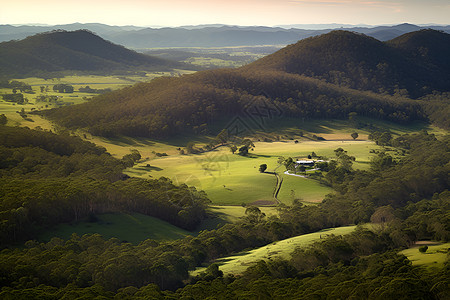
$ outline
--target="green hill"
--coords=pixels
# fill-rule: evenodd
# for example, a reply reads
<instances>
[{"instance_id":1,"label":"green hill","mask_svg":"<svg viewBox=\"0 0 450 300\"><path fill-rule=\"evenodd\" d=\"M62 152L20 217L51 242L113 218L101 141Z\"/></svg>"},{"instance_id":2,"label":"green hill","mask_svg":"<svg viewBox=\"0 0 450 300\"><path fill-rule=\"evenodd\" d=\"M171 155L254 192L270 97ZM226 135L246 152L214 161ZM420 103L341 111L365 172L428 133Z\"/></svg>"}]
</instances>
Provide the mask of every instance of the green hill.
<instances>
[{"instance_id":1,"label":"green hill","mask_svg":"<svg viewBox=\"0 0 450 300\"><path fill-rule=\"evenodd\" d=\"M6 42L0 43L0 75L9 76L26 76L37 75L48 72L71 71L107 72L129 70L170 69L181 65L180 64L138 53L121 46L111 43L88 31L84 30L70 31L56 31L34 35L23 40Z\"/></svg>"},{"instance_id":2,"label":"green hill","mask_svg":"<svg viewBox=\"0 0 450 300\"><path fill-rule=\"evenodd\" d=\"M179 78L162 78L98 97L88 103L45 112L49 118L66 127L87 129L94 135L111 136L120 135L162 138L181 133L207 133L238 118L250 117L254 122L246 126L261 129L266 121L275 117L314 118L348 118L349 113L354 112L362 116L404 123L428 119L424 106L425 101L408 99L407 94L418 96L433 90L450 91L449 74L445 66L427 64L434 56L431 51L428 60L402 54L404 50L362 35L343 31L335 31L328 34L298 42L247 66L237 69L225 69L199 72ZM416 35L435 35L433 44L445 48L450 35L433 31L416 32Z\"/></svg>"},{"instance_id":3,"label":"green hill","mask_svg":"<svg viewBox=\"0 0 450 300\"><path fill-rule=\"evenodd\" d=\"M433 30L422 30L403 35L387 42L381 42L369 36L347 31L335 31L322 35L305 39L278 51L247 66L248 70L278 70L324 79L328 82L352 88L377 92L386 92L393 94L405 89L411 97L416 98L432 92L433 90L450 91L450 66L448 56L445 54L450 52L450 34Z\"/></svg>"}]
</instances>

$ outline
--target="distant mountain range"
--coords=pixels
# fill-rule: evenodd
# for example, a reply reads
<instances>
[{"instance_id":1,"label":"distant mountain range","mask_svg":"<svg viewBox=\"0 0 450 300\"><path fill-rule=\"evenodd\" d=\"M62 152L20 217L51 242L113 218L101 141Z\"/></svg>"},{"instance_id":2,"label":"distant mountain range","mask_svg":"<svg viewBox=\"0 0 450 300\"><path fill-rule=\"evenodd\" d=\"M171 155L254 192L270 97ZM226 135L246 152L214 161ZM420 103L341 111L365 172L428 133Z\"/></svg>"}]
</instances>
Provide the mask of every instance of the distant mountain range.
<instances>
[{"instance_id":1,"label":"distant mountain range","mask_svg":"<svg viewBox=\"0 0 450 300\"><path fill-rule=\"evenodd\" d=\"M173 28L149 28L130 26L112 26L94 23L85 24L75 23L66 25L44 26L32 26L28 25L22 26L0 25L0 41L5 41L22 39L33 34L55 30L73 30L86 29L96 33L105 39L124 46L134 48L177 47L213 47L236 46L269 45L282 45L291 44L305 38L327 33L337 28L365 34L382 41L386 41L407 33L427 28L438 30L450 33L450 26L441 26L437 25L427 26L419 26L406 23L392 26L361 26L361 27L343 24L329 24L328 29L326 24L316 25L285 25L277 27L247 26L230 26L219 24L177 27Z\"/></svg>"},{"instance_id":2,"label":"distant mountain range","mask_svg":"<svg viewBox=\"0 0 450 300\"><path fill-rule=\"evenodd\" d=\"M256 115L255 120L277 114L295 118L348 118L349 112L364 116L404 123L417 120L426 120L431 117L427 111L428 101L410 99L441 92L450 92L450 63L447 55L450 51L450 35L439 31L423 30L405 34L385 43L365 35L347 31L337 30L323 35L302 40L241 68L204 71L176 78L161 78L97 97L86 103L44 112L51 120L70 128L85 128L95 135L112 136L118 135L154 137L161 138L185 132L204 133L221 121L240 120ZM443 104L439 118L447 119L448 104Z\"/></svg>"},{"instance_id":3,"label":"distant mountain range","mask_svg":"<svg viewBox=\"0 0 450 300\"><path fill-rule=\"evenodd\" d=\"M48 73L66 71L107 72L118 71L169 70L176 67L181 67L182 64L138 53L122 46L111 43L86 30L79 30L75 31L59 31L37 34L18 41L12 41L0 43L0 75L11 77L18 76L34 76Z\"/></svg>"}]
</instances>

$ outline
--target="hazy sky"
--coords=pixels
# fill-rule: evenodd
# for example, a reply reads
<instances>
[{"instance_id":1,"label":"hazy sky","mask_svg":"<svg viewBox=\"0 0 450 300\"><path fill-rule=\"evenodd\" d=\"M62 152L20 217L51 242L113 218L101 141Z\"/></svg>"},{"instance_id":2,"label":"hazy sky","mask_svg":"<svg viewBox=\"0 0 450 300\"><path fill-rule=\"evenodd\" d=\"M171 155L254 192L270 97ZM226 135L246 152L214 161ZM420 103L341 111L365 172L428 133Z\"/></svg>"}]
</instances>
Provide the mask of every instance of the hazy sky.
<instances>
[{"instance_id":1,"label":"hazy sky","mask_svg":"<svg viewBox=\"0 0 450 300\"><path fill-rule=\"evenodd\" d=\"M207 24L219 23L223 24L246 25L312 24L335 23L354 24L367 24L372 25L405 23L426 24L431 23L450 24L450 0L271 0L113 0L1 0L0 11L0 24L42 23L47 24L65 24L77 22L85 23L94 22L113 25L168 26Z\"/></svg>"}]
</instances>

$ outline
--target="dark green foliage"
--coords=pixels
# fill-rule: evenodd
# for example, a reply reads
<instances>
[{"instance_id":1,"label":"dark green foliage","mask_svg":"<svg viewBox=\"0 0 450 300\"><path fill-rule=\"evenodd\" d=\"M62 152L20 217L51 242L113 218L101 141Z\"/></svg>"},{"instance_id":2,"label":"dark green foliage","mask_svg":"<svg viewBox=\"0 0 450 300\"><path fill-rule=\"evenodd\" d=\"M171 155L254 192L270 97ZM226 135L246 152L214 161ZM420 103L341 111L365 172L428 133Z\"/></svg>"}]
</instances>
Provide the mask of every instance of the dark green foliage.
<instances>
[{"instance_id":1,"label":"dark green foliage","mask_svg":"<svg viewBox=\"0 0 450 300\"><path fill-rule=\"evenodd\" d=\"M6 115L5 114L1 114L0 117L0 125L6 125L8 120L7 119Z\"/></svg>"},{"instance_id":2,"label":"dark green foliage","mask_svg":"<svg viewBox=\"0 0 450 300\"><path fill-rule=\"evenodd\" d=\"M134 149L130 150L131 153L123 156L122 160L126 167L132 167L135 163L141 159L141 155L138 150Z\"/></svg>"},{"instance_id":3,"label":"dark green foliage","mask_svg":"<svg viewBox=\"0 0 450 300\"><path fill-rule=\"evenodd\" d=\"M79 92L88 93L104 94L105 93L113 91L109 88L103 89L93 89L88 86L84 86L86 87L81 87L79 88Z\"/></svg>"},{"instance_id":4,"label":"dark green foliage","mask_svg":"<svg viewBox=\"0 0 450 300\"><path fill-rule=\"evenodd\" d=\"M227 129L223 129L217 136L216 139L217 143L219 143L223 145L224 144L228 141L229 137L228 131Z\"/></svg>"},{"instance_id":5,"label":"dark green foliage","mask_svg":"<svg viewBox=\"0 0 450 300\"><path fill-rule=\"evenodd\" d=\"M177 187L168 179L150 180L129 178L121 173L129 161L133 162L140 159L140 153L135 149L123 160L115 159L103 149L76 137L20 128L0 126L0 196L2 200L0 204L0 241L2 245L34 237L39 229L65 222L75 222L93 214L124 211L137 212L156 217L183 228L191 230L206 216L204 210L208 201L205 194L185 185Z\"/></svg>"},{"instance_id":6,"label":"dark green foliage","mask_svg":"<svg viewBox=\"0 0 450 300\"><path fill-rule=\"evenodd\" d=\"M427 94L431 94L434 90L446 92L450 91L450 65L448 57L444 57L450 50L450 35L446 33L432 30L424 30L406 34L385 43L361 34L345 31L335 31L322 35L302 40L260 60L248 65L248 69L253 71L270 69L305 75L323 79L328 82L355 89L370 90L376 92L383 92L416 98Z\"/></svg>"},{"instance_id":7,"label":"dark green foliage","mask_svg":"<svg viewBox=\"0 0 450 300\"><path fill-rule=\"evenodd\" d=\"M298 118L347 118L348 113L356 110L360 115L405 123L416 120L427 119L419 103L410 100L347 89L318 80L298 75L275 71L250 72L243 69L231 70L219 70L199 72L195 74L178 78L159 78L147 83L138 84L132 87L95 97L92 101L79 105L47 111L44 115L66 127L73 128L85 128L93 134L105 136L123 135L132 136L164 137L185 132L194 133L207 130L212 120L221 120L228 121L236 115L240 115L246 106L255 103L272 103L283 111L283 116ZM272 98L260 95L261 90L266 91Z\"/></svg>"},{"instance_id":8,"label":"dark green foliage","mask_svg":"<svg viewBox=\"0 0 450 300\"><path fill-rule=\"evenodd\" d=\"M242 156L247 156L249 152L249 150L248 146L243 146L238 149L238 154Z\"/></svg>"},{"instance_id":9,"label":"dark green foliage","mask_svg":"<svg viewBox=\"0 0 450 300\"><path fill-rule=\"evenodd\" d=\"M180 64L138 53L107 41L86 30L80 30L71 32L60 31L38 34L19 41L4 42L0 44L0 74L12 77L17 77L37 75L51 78L51 73L70 70L111 73L115 71L148 70L155 68L167 70L182 65Z\"/></svg>"},{"instance_id":10,"label":"dark green foliage","mask_svg":"<svg viewBox=\"0 0 450 300\"><path fill-rule=\"evenodd\" d=\"M55 91L61 93L73 93L74 89L73 86L66 84L57 84L53 86L53 91Z\"/></svg>"},{"instance_id":11,"label":"dark green foliage","mask_svg":"<svg viewBox=\"0 0 450 300\"><path fill-rule=\"evenodd\" d=\"M124 296L176 299L184 298L203 299L218 294L226 298L309 299L316 297L375 299L406 298L434 299L448 294L448 264L442 269L427 270L414 268L406 258L388 250L410 245L418 239L450 240L448 176L449 137L438 140L431 135L422 133L402 137L410 149L410 154L404 158L396 168L388 168L384 172L354 171L349 169L344 179L336 183L338 192L329 196L318 206L305 206L295 200L291 207L279 206L279 216L266 216L256 207L248 207L245 218L236 224L229 224L213 231L201 231L197 237L191 236L172 242L143 241L140 245L134 246L112 239L106 242L97 235L73 236L68 242L54 238L48 243L26 242L26 249L4 250L0 253L0 279L3 287L1 296L22 295L26 293L42 296L48 293L61 296L68 293L109 296L116 295ZM221 277L220 267L211 266L205 274L177 292L160 291L154 284L163 289L176 289L188 278L187 271L205 262L246 249L262 246L274 241L330 227L369 221L372 215L385 218L384 226L374 231L362 228L344 237L328 236L310 247L295 250L290 261L260 262L250 268L240 277ZM133 204L145 210L150 199L160 196L162 192L154 187L164 185L164 181L147 181L130 179L106 184L98 191L104 199L111 196L125 207ZM17 222L16 228L26 225L27 207L15 207L7 211ZM26 183L13 182L10 189L27 190ZM348 156L343 149L336 149L337 161ZM79 194L86 195L87 182L81 182ZM169 194L177 194L188 187L173 188ZM42 210L54 210L58 207L44 205ZM90 202L97 208L101 208L104 202ZM188 198L174 197L176 199L191 203ZM60 205L58 216L66 213ZM45 195L38 189L30 188L35 193ZM77 204L78 197L67 199ZM19 204L34 198L27 196Z\"/></svg>"},{"instance_id":12,"label":"dark green foliage","mask_svg":"<svg viewBox=\"0 0 450 300\"><path fill-rule=\"evenodd\" d=\"M428 250L428 246L424 245L426 246L422 246L419 248L419 252L424 253Z\"/></svg>"},{"instance_id":13,"label":"dark green foliage","mask_svg":"<svg viewBox=\"0 0 450 300\"><path fill-rule=\"evenodd\" d=\"M22 93L15 93L11 94L3 94L2 96L3 100L10 102L14 102L18 104L24 104L25 99Z\"/></svg>"},{"instance_id":14,"label":"dark green foliage","mask_svg":"<svg viewBox=\"0 0 450 300\"><path fill-rule=\"evenodd\" d=\"M377 156L372 157L370 164L371 169L375 171L383 171L388 168L395 165L396 163L392 157L390 155L383 151L382 151L377 154Z\"/></svg>"},{"instance_id":15,"label":"dark green foliage","mask_svg":"<svg viewBox=\"0 0 450 300\"><path fill-rule=\"evenodd\" d=\"M261 164L259 168L259 172L262 173L264 173L267 169L267 164Z\"/></svg>"},{"instance_id":16,"label":"dark green foliage","mask_svg":"<svg viewBox=\"0 0 450 300\"><path fill-rule=\"evenodd\" d=\"M9 82L6 87L13 89L19 90L21 92L27 92L32 90L31 86L30 85L23 82L12 80L14 81Z\"/></svg>"},{"instance_id":17,"label":"dark green foliage","mask_svg":"<svg viewBox=\"0 0 450 300\"><path fill-rule=\"evenodd\" d=\"M242 298L259 299L360 299L438 299L449 292L448 285L449 279L446 274L448 268L429 271L412 267L410 262L403 255L398 255L393 251L386 251L390 244L389 238L378 235L366 230L360 230L351 235L343 237L332 237L313 245L305 251L298 250L292 254L292 261L277 260L261 261L250 267L239 277L226 277L210 281L202 280L177 291L176 296L180 298L201 299L220 291L220 295L226 295L226 299L238 299Z\"/></svg>"}]
</instances>

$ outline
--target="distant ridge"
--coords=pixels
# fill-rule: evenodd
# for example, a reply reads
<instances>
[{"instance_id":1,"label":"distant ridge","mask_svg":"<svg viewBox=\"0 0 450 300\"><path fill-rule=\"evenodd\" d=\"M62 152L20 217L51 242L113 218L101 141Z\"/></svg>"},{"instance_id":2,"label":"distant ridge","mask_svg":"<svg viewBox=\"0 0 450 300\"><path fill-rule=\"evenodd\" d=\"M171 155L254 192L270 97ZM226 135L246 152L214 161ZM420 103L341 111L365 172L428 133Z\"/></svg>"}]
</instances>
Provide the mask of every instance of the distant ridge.
<instances>
[{"instance_id":1,"label":"distant ridge","mask_svg":"<svg viewBox=\"0 0 450 300\"><path fill-rule=\"evenodd\" d=\"M249 70L274 70L303 75L323 79L331 83L361 90L370 90L376 92L386 92L392 94L405 90L411 97L416 98L432 92L433 90L442 91L450 91L450 60L448 56L450 52L450 34L434 30L422 30L406 34L387 42L382 42L368 36L353 32L337 30L323 35L302 40L286 47L245 67Z\"/></svg>"},{"instance_id":2,"label":"distant ridge","mask_svg":"<svg viewBox=\"0 0 450 300\"><path fill-rule=\"evenodd\" d=\"M120 70L143 69L163 68L170 69L180 64L138 53L107 41L87 30L78 30L76 31L56 31L38 34L19 41L13 41L0 43L0 75L10 76L22 76L35 75L47 72L73 71L108 72Z\"/></svg>"},{"instance_id":3,"label":"distant ridge","mask_svg":"<svg viewBox=\"0 0 450 300\"><path fill-rule=\"evenodd\" d=\"M72 24L47 26L34 26L26 25L20 26L0 25L0 41L8 41L14 39L22 39L33 34L55 30L70 30L87 29L112 42L133 48L172 47L212 47L235 46L270 45L282 45L291 44L305 38L326 33L336 29L347 30L366 34L382 41L386 41L406 33L428 28L445 31L450 34L450 26L442 25L433 25L419 26L407 23L389 26L352 25L346 24L282 25L272 27L264 26L236 26L220 24L208 24L192 26L170 27L162 27L113 26L95 23L76 23Z\"/></svg>"}]
</instances>

